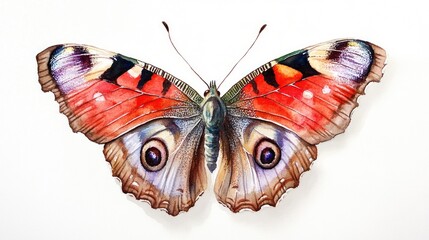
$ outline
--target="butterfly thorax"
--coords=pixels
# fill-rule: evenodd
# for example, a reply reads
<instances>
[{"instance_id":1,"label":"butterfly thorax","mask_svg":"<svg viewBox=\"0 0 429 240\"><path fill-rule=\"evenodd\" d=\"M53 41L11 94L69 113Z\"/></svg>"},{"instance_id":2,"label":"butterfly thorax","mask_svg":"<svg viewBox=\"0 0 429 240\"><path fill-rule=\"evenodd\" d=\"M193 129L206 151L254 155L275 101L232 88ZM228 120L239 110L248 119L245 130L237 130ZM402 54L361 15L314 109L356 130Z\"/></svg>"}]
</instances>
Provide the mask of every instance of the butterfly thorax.
<instances>
[{"instance_id":1,"label":"butterfly thorax","mask_svg":"<svg viewBox=\"0 0 429 240\"><path fill-rule=\"evenodd\" d=\"M203 119L205 123L205 158L209 169L212 173L216 168L216 162L218 157L219 151L219 133L222 127L226 114L226 108L224 103L220 97L220 95L216 85L214 81L212 81L208 90L204 94L204 99L201 104L202 108L202 113Z\"/></svg>"}]
</instances>

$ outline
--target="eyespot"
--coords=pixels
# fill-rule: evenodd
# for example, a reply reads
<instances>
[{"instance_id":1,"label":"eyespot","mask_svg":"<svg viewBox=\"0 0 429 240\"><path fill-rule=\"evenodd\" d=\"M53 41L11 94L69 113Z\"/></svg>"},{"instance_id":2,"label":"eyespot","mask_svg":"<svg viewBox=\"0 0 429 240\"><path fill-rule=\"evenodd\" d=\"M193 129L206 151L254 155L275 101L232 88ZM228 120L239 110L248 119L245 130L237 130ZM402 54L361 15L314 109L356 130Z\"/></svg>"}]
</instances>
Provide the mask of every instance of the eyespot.
<instances>
[{"instance_id":1,"label":"eyespot","mask_svg":"<svg viewBox=\"0 0 429 240\"><path fill-rule=\"evenodd\" d=\"M274 168L278 163L281 157L281 152L279 147L275 142L270 139L264 138L259 141L256 145L253 156L254 156L256 162L261 168L268 169Z\"/></svg>"},{"instance_id":2,"label":"eyespot","mask_svg":"<svg viewBox=\"0 0 429 240\"><path fill-rule=\"evenodd\" d=\"M142 146L141 151L141 155L140 157L141 163L146 170L152 172L158 171L162 169L165 165L167 161L168 156L168 152L166 147L165 145L161 140L157 139L150 139Z\"/></svg>"},{"instance_id":3,"label":"eyespot","mask_svg":"<svg viewBox=\"0 0 429 240\"><path fill-rule=\"evenodd\" d=\"M216 91L218 96L220 96L220 92L218 90Z\"/></svg>"}]
</instances>

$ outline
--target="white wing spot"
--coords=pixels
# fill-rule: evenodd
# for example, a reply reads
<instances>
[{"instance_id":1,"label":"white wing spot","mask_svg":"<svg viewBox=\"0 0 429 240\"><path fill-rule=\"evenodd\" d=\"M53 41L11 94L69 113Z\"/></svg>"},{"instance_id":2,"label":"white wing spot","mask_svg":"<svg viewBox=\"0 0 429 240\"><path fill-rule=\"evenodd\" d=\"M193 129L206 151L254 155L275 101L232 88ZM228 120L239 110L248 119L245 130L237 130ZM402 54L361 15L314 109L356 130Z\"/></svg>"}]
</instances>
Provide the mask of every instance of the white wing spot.
<instances>
[{"instance_id":1,"label":"white wing spot","mask_svg":"<svg viewBox=\"0 0 429 240\"><path fill-rule=\"evenodd\" d=\"M135 66L129 70L128 69L128 74L134 78L136 78L140 75L141 71L141 68L140 67L136 65L137 66Z\"/></svg>"},{"instance_id":2,"label":"white wing spot","mask_svg":"<svg viewBox=\"0 0 429 240\"><path fill-rule=\"evenodd\" d=\"M94 92L93 98L98 102L106 101L105 100L105 98L102 93L98 92L96 92L95 94Z\"/></svg>"},{"instance_id":3,"label":"white wing spot","mask_svg":"<svg viewBox=\"0 0 429 240\"><path fill-rule=\"evenodd\" d=\"M325 94L329 94L331 91L330 87L326 85L325 85L322 90L322 93Z\"/></svg>"},{"instance_id":4,"label":"white wing spot","mask_svg":"<svg viewBox=\"0 0 429 240\"><path fill-rule=\"evenodd\" d=\"M82 99L80 100L74 104L76 105L74 106L78 107L83 104L83 100Z\"/></svg>"},{"instance_id":5,"label":"white wing spot","mask_svg":"<svg viewBox=\"0 0 429 240\"><path fill-rule=\"evenodd\" d=\"M309 99L313 98L313 93L311 91L307 90L306 89L303 93L303 97L307 99Z\"/></svg>"},{"instance_id":6,"label":"white wing spot","mask_svg":"<svg viewBox=\"0 0 429 240\"><path fill-rule=\"evenodd\" d=\"M139 183L135 181L133 181L131 185L137 187L139 187Z\"/></svg>"}]
</instances>

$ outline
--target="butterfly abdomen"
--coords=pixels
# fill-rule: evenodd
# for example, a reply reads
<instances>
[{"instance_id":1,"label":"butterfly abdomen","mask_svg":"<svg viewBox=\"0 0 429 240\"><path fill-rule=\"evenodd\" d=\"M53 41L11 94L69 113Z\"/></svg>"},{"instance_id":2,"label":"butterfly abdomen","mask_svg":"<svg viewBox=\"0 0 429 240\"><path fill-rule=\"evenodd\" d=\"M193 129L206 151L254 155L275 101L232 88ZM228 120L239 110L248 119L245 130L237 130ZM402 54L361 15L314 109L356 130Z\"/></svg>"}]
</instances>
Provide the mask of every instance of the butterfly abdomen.
<instances>
[{"instance_id":1,"label":"butterfly abdomen","mask_svg":"<svg viewBox=\"0 0 429 240\"><path fill-rule=\"evenodd\" d=\"M219 129L212 129L206 128L205 135L205 156L208 169L212 172L216 169L217 165L216 163L219 153Z\"/></svg>"}]
</instances>

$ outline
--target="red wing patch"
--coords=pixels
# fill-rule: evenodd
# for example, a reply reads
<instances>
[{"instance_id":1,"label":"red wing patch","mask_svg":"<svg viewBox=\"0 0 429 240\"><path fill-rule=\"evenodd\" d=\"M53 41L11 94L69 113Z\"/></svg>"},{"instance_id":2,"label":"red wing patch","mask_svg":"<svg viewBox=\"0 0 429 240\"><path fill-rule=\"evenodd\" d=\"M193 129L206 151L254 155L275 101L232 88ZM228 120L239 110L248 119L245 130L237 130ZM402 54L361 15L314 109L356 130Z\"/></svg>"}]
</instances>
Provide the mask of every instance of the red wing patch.
<instances>
[{"instance_id":1,"label":"red wing patch","mask_svg":"<svg viewBox=\"0 0 429 240\"><path fill-rule=\"evenodd\" d=\"M237 102L232 106L240 109L244 109L253 111L256 117L272 121L291 129L300 136L310 142L321 141L314 137L330 138L343 130L350 120L348 114L341 111L341 106L347 103L356 94L356 90L352 88L348 88L321 76L312 76L291 85L284 86L262 96L243 100Z\"/></svg>"}]
</instances>

